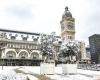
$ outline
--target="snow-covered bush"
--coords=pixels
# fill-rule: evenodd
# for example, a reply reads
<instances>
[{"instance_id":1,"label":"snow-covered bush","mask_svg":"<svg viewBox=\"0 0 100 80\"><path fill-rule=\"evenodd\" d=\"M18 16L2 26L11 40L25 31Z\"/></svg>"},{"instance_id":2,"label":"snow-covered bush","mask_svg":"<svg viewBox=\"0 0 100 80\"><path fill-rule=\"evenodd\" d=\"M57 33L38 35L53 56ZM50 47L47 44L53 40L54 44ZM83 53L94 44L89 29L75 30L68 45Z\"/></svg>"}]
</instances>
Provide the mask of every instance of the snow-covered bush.
<instances>
[{"instance_id":1,"label":"snow-covered bush","mask_svg":"<svg viewBox=\"0 0 100 80\"><path fill-rule=\"evenodd\" d=\"M64 60L61 62L72 63L76 63L74 62L78 61L78 56L80 51L80 47L79 42L75 41L69 41L61 45L60 54L59 53L60 59Z\"/></svg>"},{"instance_id":2,"label":"snow-covered bush","mask_svg":"<svg viewBox=\"0 0 100 80\"><path fill-rule=\"evenodd\" d=\"M56 41L55 33L53 33L50 35L41 34L40 41L40 50L42 54L44 62L49 62L47 61L52 59L53 61L54 57L54 54L55 52L53 43Z\"/></svg>"}]
</instances>

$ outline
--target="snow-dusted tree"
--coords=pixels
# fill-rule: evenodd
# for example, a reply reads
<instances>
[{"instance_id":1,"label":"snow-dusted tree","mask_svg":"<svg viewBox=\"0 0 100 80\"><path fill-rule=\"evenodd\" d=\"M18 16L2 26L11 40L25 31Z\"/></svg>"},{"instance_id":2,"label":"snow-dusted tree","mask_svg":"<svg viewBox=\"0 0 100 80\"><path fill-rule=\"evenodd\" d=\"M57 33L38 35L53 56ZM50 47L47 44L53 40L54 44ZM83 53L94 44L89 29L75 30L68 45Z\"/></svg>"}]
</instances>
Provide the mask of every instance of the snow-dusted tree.
<instances>
[{"instance_id":1,"label":"snow-dusted tree","mask_svg":"<svg viewBox=\"0 0 100 80\"><path fill-rule=\"evenodd\" d=\"M79 42L75 41L69 41L65 44L63 44L61 45L60 54L58 54L62 56L62 58L64 58L67 63L73 63L77 61L78 61L78 57L80 50L80 46Z\"/></svg>"},{"instance_id":2,"label":"snow-dusted tree","mask_svg":"<svg viewBox=\"0 0 100 80\"><path fill-rule=\"evenodd\" d=\"M40 50L42 54L43 58L44 56L44 61L47 62L49 60L54 59L54 54L55 52L53 44L56 40L55 33L53 33L55 32L51 33L51 35L49 35L41 34L40 39Z\"/></svg>"}]
</instances>

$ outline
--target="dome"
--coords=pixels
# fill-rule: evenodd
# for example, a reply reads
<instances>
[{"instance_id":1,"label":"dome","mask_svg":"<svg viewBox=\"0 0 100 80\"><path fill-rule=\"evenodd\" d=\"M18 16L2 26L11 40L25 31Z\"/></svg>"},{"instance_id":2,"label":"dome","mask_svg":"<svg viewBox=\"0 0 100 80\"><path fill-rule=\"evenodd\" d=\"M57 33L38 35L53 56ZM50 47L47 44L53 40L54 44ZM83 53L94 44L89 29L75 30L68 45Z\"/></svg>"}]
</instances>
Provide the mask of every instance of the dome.
<instances>
[{"instance_id":1,"label":"dome","mask_svg":"<svg viewBox=\"0 0 100 80\"><path fill-rule=\"evenodd\" d=\"M68 7L65 7L65 10L64 15L67 17L72 17L72 15L70 11L69 12Z\"/></svg>"}]
</instances>

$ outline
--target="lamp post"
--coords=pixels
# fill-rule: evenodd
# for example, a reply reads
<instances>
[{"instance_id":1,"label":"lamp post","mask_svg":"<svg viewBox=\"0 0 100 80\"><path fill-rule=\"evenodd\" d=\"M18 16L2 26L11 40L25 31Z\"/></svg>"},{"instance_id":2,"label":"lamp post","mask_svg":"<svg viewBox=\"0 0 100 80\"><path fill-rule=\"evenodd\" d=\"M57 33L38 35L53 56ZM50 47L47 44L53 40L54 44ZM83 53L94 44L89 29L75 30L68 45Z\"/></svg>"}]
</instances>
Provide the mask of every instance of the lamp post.
<instances>
[{"instance_id":1,"label":"lamp post","mask_svg":"<svg viewBox=\"0 0 100 80\"><path fill-rule=\"evenodd\" d=\"M2 55L2 43L0 43L0 51L1 53L0 54ZM2 61L2 71L3 69L3 62L4 64L3 57L1 61Z\"/></svg>"},{"instance_id":2,"label":"lamp post","mask_svg":"<svg viewBox=\"0 0 100 80\"><path fill-rule=\"evenodd\" d=\"M3 71L4 60L3 58L2 61L3 59L2 64L2 69Z\"/></svg>"},{"instance_id":3,"label":"lamp post","mask_svg":"<svg viewBox=\"0 0 100 80\"><path fill-rule=\"evenodd\" d=\"M0 43L0 47L1 53L2 55L2 52L5 47L5 43ZM2 69L3 71L4 61L4 56L2 56Z\"/></svg>"}]
</instances>

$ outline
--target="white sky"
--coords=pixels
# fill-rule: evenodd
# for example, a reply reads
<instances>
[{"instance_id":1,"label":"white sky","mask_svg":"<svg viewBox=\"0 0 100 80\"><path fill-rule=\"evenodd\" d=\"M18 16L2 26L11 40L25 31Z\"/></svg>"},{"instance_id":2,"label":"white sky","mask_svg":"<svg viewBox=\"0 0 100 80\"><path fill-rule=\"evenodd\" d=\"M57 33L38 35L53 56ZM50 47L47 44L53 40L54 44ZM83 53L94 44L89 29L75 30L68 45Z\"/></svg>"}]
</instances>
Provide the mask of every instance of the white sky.
<instances>
[{"instance_id":1,"label":"white sky","mask_svg":"<svg viewBox=\"0 0 100 80\"><path fill-rule=\"evenodd\" d=\"M7 29L16 30L32 32L45 33L57 32L55 33L58 35L60 35L60 23L62 15L64 11L65 6L68 6L72 14L75 19L76 33L76 39L79 40L85 41L88 45L88 37L93 34L97 33L100 34L99 26L100 22L100 4L99 6L100 0L0 0L0 28Z\"/></svg>"}]
</instances>

